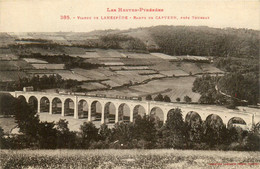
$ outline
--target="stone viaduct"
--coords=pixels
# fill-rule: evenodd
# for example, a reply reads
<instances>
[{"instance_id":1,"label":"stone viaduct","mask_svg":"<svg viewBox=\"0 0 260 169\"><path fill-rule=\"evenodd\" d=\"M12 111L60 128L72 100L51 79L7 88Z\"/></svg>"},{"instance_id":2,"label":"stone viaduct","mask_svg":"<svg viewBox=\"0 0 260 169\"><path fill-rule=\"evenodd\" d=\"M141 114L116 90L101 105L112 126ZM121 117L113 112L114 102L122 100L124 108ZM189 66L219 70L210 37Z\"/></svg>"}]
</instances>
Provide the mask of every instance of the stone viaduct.
<instances>
[{"instance_id":1,"label":"stone viaduct","mask_svg":"<svg viewBox=\"0 0 260 169\"><path fill-rule=\"evenodd\" d=\"M180 108L182 112L184 120L190 113L194 113L198 114L203 121L212 116L219 117L226 126L231 122L233 123L233 119L238 119L242 120L245 125L249 128L260 121L260 116L256 115L256 113L246 112L231 110L224 108L221 109L217 108L213 109L209 106L203 105L183 104L149 101L129 100L112 98L100 97L81 95L66 94L56 93L34 92L14 91L16 92L10 92L10 94L17 98L21 98L26 100L30 104L34 106L38 113L47 112L50 114L61 114L61 116L74 116L75 119L84 118L88 121L100 121L101 124L106 123L116 123L120 121L133 122L137 114L142 115L142 114L153 115L159 120L164 122L166 121L168 112L176 108Z\"/></svg>"}]
</instances>

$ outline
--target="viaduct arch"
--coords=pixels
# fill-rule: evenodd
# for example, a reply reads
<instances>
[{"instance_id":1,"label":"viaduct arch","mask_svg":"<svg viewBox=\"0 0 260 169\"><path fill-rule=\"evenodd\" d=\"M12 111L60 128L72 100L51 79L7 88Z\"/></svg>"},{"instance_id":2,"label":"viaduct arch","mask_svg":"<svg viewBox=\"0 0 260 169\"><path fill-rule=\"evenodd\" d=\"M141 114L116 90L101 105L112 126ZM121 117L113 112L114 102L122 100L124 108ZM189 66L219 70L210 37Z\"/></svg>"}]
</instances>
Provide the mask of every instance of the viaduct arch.
<instances>
[{"instance_id":1,"label":"viaduct arch","mask_svg":"<svg viewBox=\"0 0 260 169\"><path fill-rule=\"evenodd\" d=\"M61 114L61 116L73 116L75 119L84 118L88 121L100 121L101 124L106 123L116 123L120 121L129 122L133 122L137 115L153 115L162 122L166 122L167 118L167 115L172 109L179 108L182 110L183 119L185 120L193 114L199 115L200 120L204 121L212 115L220 117L223 123L227 126L234 123L243 124L248 126L248 128L251 128L253 124L256 124L260 122L260 116L256 116L256 114L245 112L236 112L232 110L221 111L217 110L212 111L212 110L205 106L199 109L191 105L184 105L175 103L171 103L150 101L128 100L112 98L87 96L83 95L71 95L55 93L35 92L30 92L17 91L13 92L10 92L10 94L17 98L25 100L33 106L38 113L49 112L49 114Z\"/></svg>"}]
</instances>

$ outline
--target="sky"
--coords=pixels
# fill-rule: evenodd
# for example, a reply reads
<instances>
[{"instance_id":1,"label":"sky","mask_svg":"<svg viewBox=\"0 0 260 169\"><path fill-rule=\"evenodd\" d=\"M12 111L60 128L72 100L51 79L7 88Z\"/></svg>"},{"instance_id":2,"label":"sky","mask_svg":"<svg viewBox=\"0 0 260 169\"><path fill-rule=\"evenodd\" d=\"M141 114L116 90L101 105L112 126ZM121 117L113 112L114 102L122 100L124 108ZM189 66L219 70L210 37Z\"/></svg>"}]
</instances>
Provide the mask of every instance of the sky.
<instances>
[{"instance_id":1,"label":"sky","mask_svg":"<svg viewBox=\"0 0 260 169\"><path fill-rule=\"evenodd\" d=\"M0 0L0 32L61 32L87 32L95 30L114 29L123 29L161 25L176 25L199 26L206 26L220 28L232 27L235 28L244 28L260 30L260 1L256 0L217 0L208 0L188 0L184 1L176 0L131 0L133 1L125 0L79 0L75 1L65 0ZM119 12L117 8L128 9L162 9L164 12ZM129 18L127 19L105 19L107 16ZM112 8L117 11L111 12ZM68 15L71 19L66 19ZM200 17L200 19L195 19L195 17ZM85 19L77 19L79 17Z\"/></svg>"}]
</instances>

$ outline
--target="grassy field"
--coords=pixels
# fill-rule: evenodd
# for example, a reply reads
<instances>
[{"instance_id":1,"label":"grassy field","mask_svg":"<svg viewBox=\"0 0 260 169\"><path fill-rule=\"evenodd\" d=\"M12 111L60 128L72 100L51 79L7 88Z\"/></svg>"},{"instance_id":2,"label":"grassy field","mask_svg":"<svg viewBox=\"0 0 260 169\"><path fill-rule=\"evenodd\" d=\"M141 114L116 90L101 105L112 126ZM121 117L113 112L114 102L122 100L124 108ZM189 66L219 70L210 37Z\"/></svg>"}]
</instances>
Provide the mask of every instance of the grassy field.
<instances>
[{"instance_id":1,"label":"grassy field","mask_svg":"<svg viewBox=\"0 0 260 169\"><path fill-rule=\"evenodd\" d=\"M231 151L227 152L217 151L205 151L183 150L112 150L108 150L17 150L0 150L0 168L6 169L13 168L35 168L39 169L54 168L89 168L87 169L96 168L136 168L174 168L178 169L183 168L224 168L228 169L235 168L258 168L260 165L260 152L235 152Z\"/></svg>"}]
</instances>

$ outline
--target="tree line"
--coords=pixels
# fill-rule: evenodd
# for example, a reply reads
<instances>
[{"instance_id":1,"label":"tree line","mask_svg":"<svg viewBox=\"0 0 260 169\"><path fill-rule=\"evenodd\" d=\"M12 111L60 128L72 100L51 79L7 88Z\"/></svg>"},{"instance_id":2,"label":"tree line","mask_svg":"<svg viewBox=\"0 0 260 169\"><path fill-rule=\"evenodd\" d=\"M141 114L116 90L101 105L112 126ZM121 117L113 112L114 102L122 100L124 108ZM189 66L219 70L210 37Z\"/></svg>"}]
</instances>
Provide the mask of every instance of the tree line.
<instances>
[{"instance_id":1,"label":"tree line","mask_svg":"<svg viewBox=\"0 0 260 169\"><path fill-rule=\"evenodd\" d=\"M113 128L109 128L105 123L98 128L92 122L84 122L80 127L79 132L70 131L67 120L61 120L57 122L43 122L39 120L39 117L33 109L24 101L6 95L0 98L2 100L8 97L12 100L12 107L10 107L15 114L15 120L19 128L21 134L12 136L5 135L2 129L0 129L0 143L1 148L10 149L21 149L25 148L48 149L62 148L71 149L100 149L115 148L120 149L143 148L147 149L156 148L194 149L207 149L230 150L246 150L251 151L260 150L260 131L258 126L249 131L236 127L226 127L221 120L213 117L203 122L200 117L196 113L188 118L183 119L181 109L176 108L168 113L165 125L153 115L137 116L133 122L128 123L120 122L115 124Z\"/></svg>"},{"instance_id":2,"label":"tree line","mask_svg":"<svg viewBox=\"0 0 260 169\"><path fill-rule=\"evenodd\" d=\"M145 97L146 100L150 101L155 100L153 101L169 102L171 102L171 100L169 96L167 95L164 96L160 93L154 97L154 100L152 97L150 94ZM187 96L184 96L183 100L187 103L191 103L192 101L192 100L189 96L185 95ZM182 100L178 97L177 99L176 97L176 101L179 102Z\"/></svg>"},{"instance_id":3,"label":"tree line","mask_svg":"<svg viewBox=\"0 0 260 169\"><path fill-rule=\"evenodd\" d=\"M140 39L132 37L128 35L120 34L110 34L106 35L103 35L99 37L100 43L100 48L109 49L125 49L129 51L141 51L145 52L146 50L146 46Z\"/></svg>"},{"instance_id":4,"label":"tree line","mask_svg":"<svg viewBox=\"0 0 260 169\"><path fill-rule=\"evenodd\" d=\"M154 97L154 100L150 94L146 96L146 98L144 99L151 101L151 100L165 102L171 102L171 100L169 96L167 95L164 96L160 93Z\"/></svg>"},{"instance_id":5,"label":"tree line","mask_svg":"<svg viewBox=\"0 0 260 169\"><path fill-rule=\"evenodd\" d=\"M31 86L37 91L45 89L53 89L58 88L69 89L77 91L78 90L78 86L82 83L78 81L70 79L66 80L62 79L62 77L61 76L57 74L58 75L48 75L50 76L44 75L40 77L41 76L37 75L32 77L29 77L19 78L19 80L14 82L9 82L0 90L9 91L15 91L19 90L19 91L23 90L23 87L26 87Z\"/></svg>"},{"instance_id":6,"label":"tree line","mask_svg":"<svg viewBox=\"0 0 260 169\"><path fill-rule=\"evenodd\" d=\"M238 72L243 74L252 73L259 74L258 70L259 70L258 60L260 59L256 58L250 58L252 57L246 58L239 58L229 57L225 58L221 57L216 57L218 58L214 58L214 65L222 70L226 71L227 72Z\"/></svg>"},{"instance_id":7,"label":"tree line","mask_svg":"<svg viewBox=\"0 0 260 169\"><path fill-rule=\"evenodd\" d=\"M81 40L71 41L72 45L66 45L43 39L16 39L16 41L30 41L33 43L19 44L12 44L8 46L11 48L19 54L21 54L20 49L35 48L40 48L48 50L53 49L63 52L63 47L65 46L72 47L70 46L76 47L91 48L112 49L124 49L130 51L143 52L147 52L146 47L146 45L139 39L125 34L115 33L109 32L111 33L105 34L100 34L98 35L98 39L87 39ZM27 53L27 50L26 52L23 53Z\"/></svg>"},{"instance_id":8,"label":"tree line","mask_svg":"<svg viewBox=\"0 0 260 169\"><path fill-rule=\"evenodd\" d=\"M29 54L20 54L19 57L22 58L32 58L39 59L49 62L47 63L60 64L64 64L64 68L67 69L79 68L86 69L92 69L97 68L102 66L104 66L100 64L96 64L87 62L86 61L85 59L78 56L79 57L73 57L65 54L61 55L43 55L40 53L33 53Z\"/></svg>"}]
</instances>

